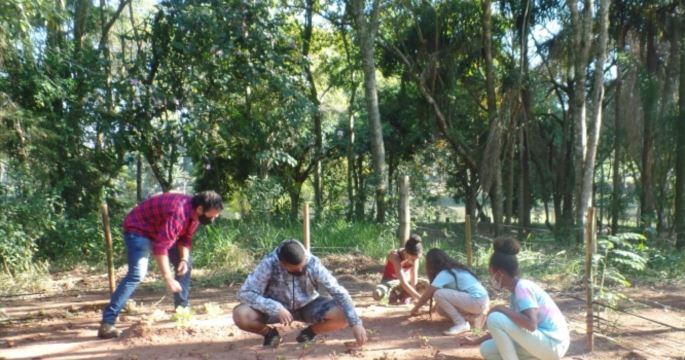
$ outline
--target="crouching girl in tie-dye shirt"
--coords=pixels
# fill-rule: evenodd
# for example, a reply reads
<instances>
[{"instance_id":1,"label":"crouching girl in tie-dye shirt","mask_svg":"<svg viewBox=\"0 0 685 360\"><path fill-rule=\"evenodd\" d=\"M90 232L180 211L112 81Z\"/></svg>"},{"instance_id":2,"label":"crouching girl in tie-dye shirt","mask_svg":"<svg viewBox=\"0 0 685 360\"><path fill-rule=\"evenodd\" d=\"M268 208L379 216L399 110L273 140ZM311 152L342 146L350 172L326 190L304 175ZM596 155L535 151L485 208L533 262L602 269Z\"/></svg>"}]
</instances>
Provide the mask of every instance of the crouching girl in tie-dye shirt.
<instances>
[{"instance_id":1,"label":"crouching girl in tie-dye shirt","mask_svg":"<svg viewBox=\"0 0 685 360\"><path fill-rule=\"evenodd\" d=\"M513 239L497 239L494 244L494 252L490 259L489 268L492 282L495 287L508 289L511 293L509 307L498 305L490 310L486 323L489 334L477 339L467 339L462 342L480 344L480 351L483 357L488 360L501 359L511 360L520 359L561 359L569 348L569 330L564 316L549 295L534 282L518 278L518 262L516 257L521 246Z\"/></svg>"}]
</instances>

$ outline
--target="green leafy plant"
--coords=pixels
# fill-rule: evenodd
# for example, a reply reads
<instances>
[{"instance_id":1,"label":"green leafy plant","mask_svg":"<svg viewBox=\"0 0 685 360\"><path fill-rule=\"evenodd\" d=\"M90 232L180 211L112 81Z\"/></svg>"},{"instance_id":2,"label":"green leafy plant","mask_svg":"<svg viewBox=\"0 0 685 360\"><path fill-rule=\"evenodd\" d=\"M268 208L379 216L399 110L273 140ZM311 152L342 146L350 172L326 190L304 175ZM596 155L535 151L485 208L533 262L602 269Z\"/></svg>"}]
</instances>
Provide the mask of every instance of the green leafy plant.
<instances>
[{"instance_id":1,"label":"green leafy plant","mask_svg":"<svg viewBox=\"0 0 685 360\"><path fill-rule=\"evenodd\" d=\"M187 326L192 319L194 312L191 307L184 307L180 306L176 308L175 313L171 316L171 320L176 322L176 326L179 328Z\"/></svg>"},{"instance_id":2,"label":"green leafy plant","mask_svg":"<svg viewBox=\"0 0 685 360\"><path fill-rule=\"evenodd\" d=\"M202 310L203 314L209 315L211 317L215 317L220 315L224 312L223 311L220 306L217 303L211 302L207 303L203 303Z\"/></svg>"},{"instance_id":3,"label":"green leafy plant","mask_svg":"<svg viewBox=\"0 0 685 360\"><path fill-rule=\"evenodd\" d=\"M605 237L598 239L598 251L593 257L593 265L597 272L597 297L602 300L607 302L611 305L614 304L625 296L619 291L615 291L610 285L617 285L621 287L631 287L632 283L626 275L632 273L641 272L645 270L648 260L643 254L648 248L645 243L646 239L643 235L635 233L624 233Z\"/></svg>"}]
</instances>

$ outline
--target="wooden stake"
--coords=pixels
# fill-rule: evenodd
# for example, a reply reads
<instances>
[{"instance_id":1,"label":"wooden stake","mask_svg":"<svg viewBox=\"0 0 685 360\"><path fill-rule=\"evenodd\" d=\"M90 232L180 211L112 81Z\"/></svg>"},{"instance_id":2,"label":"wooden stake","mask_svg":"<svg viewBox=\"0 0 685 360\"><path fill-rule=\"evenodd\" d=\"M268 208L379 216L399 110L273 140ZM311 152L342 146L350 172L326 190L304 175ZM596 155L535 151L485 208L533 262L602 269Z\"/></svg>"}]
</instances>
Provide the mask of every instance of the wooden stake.
<instances>
[{"instance_id":1,"label":"wooden stake","mask_svg":"<svg viewBox=\"0 0 685 360\"><path fill-rule=\"evenodd\" d=\"M303 219L304 245L306 250L310 252L310 230L309 209L309 203L305 201L304 206L303 215Z\"/></svg>"},{"instance_id":2,"label":"wooden stake","mask_svg":"<svg viewBox=\"0 0 685 360\"><path fill-rule=\"evenodd\" d=\"M585 236L586 253L585 266L586 305L586 325L587 343L588 351L592 352L594 347L593 300L594 296L593 292L594 276L594 270L592 261L595 245L595 209L592 207L588 208Z\"/></svg>"},{"instance_id":3,"label":"wooden stake","mask_svg":"<svg viewBox=\"0 0 685 360\"><path fill-rule=\"evenodd\" d=\"M399 233L400 243L403 248L405 243L409 239L410 235L411 219L410 215L409 198L409 176L403 176L400 178L399 191L400 196L399 207Z\"/></svg>"},{"instance_id":4,"label":"wooden stake","mask_svg":"<svg viewBox=\"0 0 685 360\"><path fill-rule=\"evenodd\" d=\"M467 259L467 264L469 268L471 268L473 259L472 248L472 239L471 218L467 213L465 216L465 248Z\"/></svg>"},{"instance_id":5,"label":"wooden stake","mask_svg":"<svg viewBox=\"0 0 685 360\"><path fill-rule=\"evenodd\" d=\"M114 277L113 266L113 257L112 242L110 228L110 224L108 212L108 207L106 203L101 204L101 212L103 224L104 233L105 241L105 245L107 264L110 293L110 297L112 295L115 289Z\"/></svg>"}]
</instances>

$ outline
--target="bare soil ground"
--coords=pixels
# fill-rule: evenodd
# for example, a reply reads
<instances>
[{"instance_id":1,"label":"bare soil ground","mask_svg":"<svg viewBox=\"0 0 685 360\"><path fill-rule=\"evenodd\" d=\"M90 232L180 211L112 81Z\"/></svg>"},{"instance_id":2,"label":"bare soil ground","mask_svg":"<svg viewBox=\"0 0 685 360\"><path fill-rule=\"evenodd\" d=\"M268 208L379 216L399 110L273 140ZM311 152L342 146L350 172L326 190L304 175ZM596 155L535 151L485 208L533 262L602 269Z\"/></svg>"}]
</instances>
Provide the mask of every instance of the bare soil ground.
<instances>
[{"instance_id":1,"label":"bare soil ground","mask_svg":"<svg viewBox=\"0 0 685 360\"><path fill-rule=\"evenodd\" d=\"M349 348L345 344L353 339L349 329L318 338L314 344L301 346L293 340L303 325L282 329L285 342L277 349L262 349L260 337L245 333L234 326L230 311L236 304L235 295L239 284L228 284L222 289L192 289L192 300L197 312L185 327L170 319L172 300L160 290L142 290L133 295L138 306L129 313L123 313L117 326L125 332L120 339L97 340L96 333L100 319L100 310L108 301L107 292L86 290L41 297L6 298L2 300L0 317L0 359L164 359L234 359L238 360L281 359L481 359L477 347L458 347L456 338L440 333L450 324L439 317L431 319L426 315L413 318L408 317L409 306L384 306L375 304L369 295L379 277L380 265L372 260L358 255L337 255L324 258L324 262L335 272L340 282L345 285L353 296L370 336L370 342L361 349ZM572 345L565 359L682 359L685 352L685 332L613 311L600 314L606 321L600 322L600 329L612 339L598 336L593 354L586 354L584 329L585 309L583 302L575 298L583 294L559 294L554 297L571 323ZM638 299L627 311L680 328L685 327L685 290L681 288L645 288L634 290L630 297ZM201 314L207 303L216 303L217 309L209 314ZM97 280L85 279L90 283L103 280L99 274Z\"/></svg>"}]
</instances>

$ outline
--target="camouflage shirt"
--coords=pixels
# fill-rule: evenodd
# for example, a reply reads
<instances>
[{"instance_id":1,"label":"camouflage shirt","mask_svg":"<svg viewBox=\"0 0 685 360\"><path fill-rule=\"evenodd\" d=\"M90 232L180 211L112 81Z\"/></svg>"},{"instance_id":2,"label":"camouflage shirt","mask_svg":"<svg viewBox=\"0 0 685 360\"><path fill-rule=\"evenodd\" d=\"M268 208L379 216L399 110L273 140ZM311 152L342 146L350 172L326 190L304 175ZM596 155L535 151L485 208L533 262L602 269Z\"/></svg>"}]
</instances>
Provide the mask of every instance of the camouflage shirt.
<instances>
[{"instance_id":1,"label":"camouflage shirt","mask_svg":"<svg viewBox=\"0 0 685 360\"><path fill-rule=\"evenodd\" d=\"M323 287L332 297L343 311L350 327L362 323L356 311L351 298L346 289L341 286L328 270L321 263L317 257L307 252L307 258L302 277L289 274L279 261L278 256L282 244L265 257L248 277L238 293L238 298L240 302L248 305L254 309L275 318L282 307L290 311L301 309L319 296L319 286Z\"/></svg>"}]
</instances>

